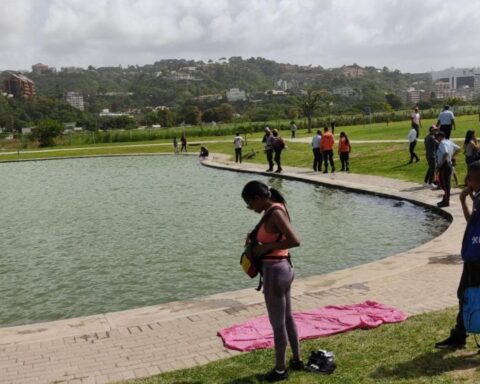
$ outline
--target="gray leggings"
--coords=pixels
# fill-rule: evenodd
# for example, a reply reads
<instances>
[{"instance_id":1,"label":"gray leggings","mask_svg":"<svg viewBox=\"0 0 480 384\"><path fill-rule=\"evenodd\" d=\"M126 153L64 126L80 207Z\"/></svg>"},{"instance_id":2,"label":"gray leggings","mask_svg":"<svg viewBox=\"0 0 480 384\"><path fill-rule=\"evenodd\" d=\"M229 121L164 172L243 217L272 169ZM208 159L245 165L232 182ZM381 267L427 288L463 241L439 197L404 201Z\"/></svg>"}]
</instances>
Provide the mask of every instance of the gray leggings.
<instances>
[{"instance_id":1,"label":"gray leggings","mask_svg":"<svg viewBox=\"0 0 480 384\"><path fill-rule=\"evenodd\" d=\"M286 368L286 356L287 341L289 341L292 351L294 360L300 360L300 352L297 328L291 310L290 290L294 277L294 271L290 264L285 260L278 262L263 262L263 275L264 293L269 319L273 329L274 337L276 360L276 368L282 370Z\"/></svg>"}]
</instances>

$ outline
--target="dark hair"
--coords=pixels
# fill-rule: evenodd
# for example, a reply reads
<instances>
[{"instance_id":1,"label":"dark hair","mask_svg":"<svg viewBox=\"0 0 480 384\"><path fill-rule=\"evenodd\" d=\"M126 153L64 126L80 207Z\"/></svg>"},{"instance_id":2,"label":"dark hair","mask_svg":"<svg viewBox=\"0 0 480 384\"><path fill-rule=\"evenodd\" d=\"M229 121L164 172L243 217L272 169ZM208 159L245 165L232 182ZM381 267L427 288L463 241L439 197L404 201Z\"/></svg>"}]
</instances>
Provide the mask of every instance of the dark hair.
<instances>
[{"instance_id":1,"label":"dark hair","mask_svg":"<svg viewBox=\"0 0 480 384\"><path fill-rule=\"evenodd\" d=\"M236 136L239 136L239 133L237 131Z\"/></svg>"},{"instance_id":2,"label":"dark hair","mask_svg":"<svg viewBox=\"0 0 480 384\"><path fill-rule=\"evenodd\" d=\"M255 197L268 198L278 203L287 204L284 198L280 192L274 188L269 187L261 181L254 180L247 183L244 187L241 194L242 198L247 201L254 199Z\"/></svg>"},{"instance_id":3,"label":"dark hair","mask_svg":"<svg viewBox=\"0 0 480 384\"><path fill-rule=\"evenodd\" d=\"M329 127L327 126L325 126L324 129L325 132L329 131Z\"/></svg>"},{"instance_id":4,"label":"dark hair","mask_svg":"<svg viewBox=\"0 0 480 384\"><path fill-rule=\"evenodd\" d=\"M340 137L345 137L345 141L348 146L350 143L348 137L345 132L341 132L340 135Z\"/></svg>"},{"instance_id":5,"label":"dark hair","mask_svg":"<svg viewBox=\"0 0 480 384\"><path fill-rule=\"evenodd\" d=\"M318 129L317 132L318 135L322 135L320 134L322 133L320 129Z\"/></svg>"},{"instance_id":6,"label":"dark hair","mask_svg":"<svg viewBox=\"0 0 480 384\"><path fill-rule=\"evenodd\" d=\"M464 143L464 147L466 147L470 142L472 140L475 133L475 131L473 130L467 130Z\"/></svg>"},{"instance_id":7,"label":"dark hair","mask_svg":"<svg viewBox=\"0 0 480 384\"><path fill-rule=\"evenodd\" d=\"M442 137L443 138L447 137L446 136L444 132L442 131L438 131L435 135L436 138Z\"/></svg>"}]
</instances>

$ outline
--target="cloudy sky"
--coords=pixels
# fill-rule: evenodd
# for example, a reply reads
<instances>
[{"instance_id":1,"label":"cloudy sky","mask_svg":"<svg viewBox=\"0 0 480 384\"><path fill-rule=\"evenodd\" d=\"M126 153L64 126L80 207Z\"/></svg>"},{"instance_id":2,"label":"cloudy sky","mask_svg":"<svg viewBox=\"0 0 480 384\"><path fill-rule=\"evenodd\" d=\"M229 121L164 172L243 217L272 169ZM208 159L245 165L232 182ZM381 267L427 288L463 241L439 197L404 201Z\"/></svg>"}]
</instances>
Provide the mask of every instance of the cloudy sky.
<instances>
[{"instance_id":1,"label":"cloudy sky","mask_svg":"<svg viewBox=\"0 0 480 384\"><path fill-rule=\"evenodd\" d=\"M319 65L327 68L354 63L417 72L441 69L452 66L461 67L480 66L480 2L476 0L174 0L0 0L0 69L28 69L33 63L42 62L55 67L69 66L147 64L163 58L216 59L222 57L241 56L245 58L260 56L282 62Z\"/></svg>"}]
</instances>

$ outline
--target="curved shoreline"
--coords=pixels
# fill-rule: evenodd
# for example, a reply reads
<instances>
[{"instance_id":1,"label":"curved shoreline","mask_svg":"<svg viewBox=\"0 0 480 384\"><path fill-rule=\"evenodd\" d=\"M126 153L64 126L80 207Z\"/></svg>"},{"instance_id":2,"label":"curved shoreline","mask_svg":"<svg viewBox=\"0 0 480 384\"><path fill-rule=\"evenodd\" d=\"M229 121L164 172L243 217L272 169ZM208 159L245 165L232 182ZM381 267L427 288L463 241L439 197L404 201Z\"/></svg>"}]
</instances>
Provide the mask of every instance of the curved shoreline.
<instances>
[{"instance_id":1,"label":"curved shoreline","mask_svg":"<svg viewBox=\"0 0 480 384\"><path fill-rule=\"evenodd\" d=\"M217 329L264 313L263 297L250 288L210 296L111 313L12 327L0 328L0 349L16 358L6 365L0 365L0 377L27 374L29 366L17 363L19 356L29 355L27 360L46 356L50 358L40 364L44 369L45 383L62 377L50 366L60 358L71 367L72 380L79 376L93 378L99 382L114 381L87 357L95 356L113 374L121 374L128 379L126 372L132 372L125 360L143 367L157 366L157 373L187 367L230 356L238 353L225 350L216 335ZM413 183L379 177L350 174L321 175L305 169L286 167L282 178L312 183L352 191L408 201L439 212L450 220L450 225L441 235L426 243L404 252L362 265L321 275L296 280L292 292L296 310L310 309L324 304L343 304L370 299L400 308L409 314L415 314L456 304L455 292L460 272L458 252L464 228L461 206L454 197L448 210L440 210L433 205L438 200L438 192L426 190ZM264 172L258 165L245 163L240 166L228 161L228 156L213 154L213 158L201 162L206 166L222 169L273 176ZM155 374L147 370L132 377L143 377ZM168 357L160 368L158 361L163 355Z\"/></svg>"}]
</instances>

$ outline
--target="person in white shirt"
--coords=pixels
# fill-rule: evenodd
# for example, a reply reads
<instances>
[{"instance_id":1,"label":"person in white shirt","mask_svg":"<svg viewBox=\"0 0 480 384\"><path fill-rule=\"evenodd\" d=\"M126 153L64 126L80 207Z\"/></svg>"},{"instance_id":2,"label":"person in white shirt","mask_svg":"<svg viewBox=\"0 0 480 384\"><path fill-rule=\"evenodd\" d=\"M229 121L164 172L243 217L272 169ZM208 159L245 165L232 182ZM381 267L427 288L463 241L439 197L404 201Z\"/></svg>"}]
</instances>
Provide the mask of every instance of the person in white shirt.
<instances>
[{"instance_id":1,"label":"person in white shirt","mask_svg":"<svg viewBox=\"0 0 480 384\"><path fill-rule=\"evenodd\" d=\"M414 151L415 148L417 143L417 132L413 126L412 127L407 137L407 138L409 142L409 146L410 160L408 163L409 164L413 163L414 158L416 163L420 160L416 153Z\"/></svg>"},{"instance_id":2,"label":"person in white shirt","mask_svg":"<svg viewBox=\"0 0 480 384\"><path fill-rule=\"evenodd\" d=\"M322 168L322 161L323 163L322 154L320 148L321 141L322 137L321 130L317 130L317 131L316 135L312 138L312 149L314 158L313 165L313 170L321 172Z\"/></svg>"},{"instance_id":3,"label":"person in white shirt","mask_svg":"<svg viewBox=\"0 0 480 384\"><path fill-rule=\"evenodd\" d=\"M435 136L439 144L436 155L437 159L437 169L440 181L440 185L444 191L444 195L441 201L436 205L439 207L448 207L449 203L451 186L452 166L452 162L455 157L460 151L460 147L445 137L445 133L441 131L438 131Z\"/></svg>"},{"instance_id":4,"label":"person in white shirt","mask_svg":"<svg viewBox=\"0 0 480 384\"><path fill-rule=\"evenodd\" d=\"M244 140L240 135L238 132L237 132L234 138L233 142L235 149L235 162L238 163L242 163L242 151Z\"/></svg>"},{"instance_id":5,"label":"person in white shirt","mask_svg":"<svg viewBox=\"0 0 480 384\"><path fill-rule=\"evenodd\" d=\"M419 130L421 127L421 117L419 112L419 108L416 106L413 113L412 112L411 119L412 127L416 130L417 134L417 139L419 136Z\"/></svg>"},{"instance_id":6,"label":"person in white shirt","mask_svg":"<svg viewBox=\"0 0 480 384\"><path fill-rule=\"evenodd\" d=\"M291 138L295 138L296 136L297 126L293 120L292 120L290 124L291 136Z\"/></svg>"},{"instance_id":7,"label":"person in white shirt","mask_svg":"<svg viewBox=\"0 0 480 384\"><path fill-rule=\"evenodd\" d=\"M455 121L455 117L452 111L450 111L449 106L445 105L442 111L439 115L438 120L436 125L439 127L440 131L444 132L445 133L445 137L446 139L450 139L451 132L453 126L453 129L456 129Z\"/></svg>"}]
</instances>

